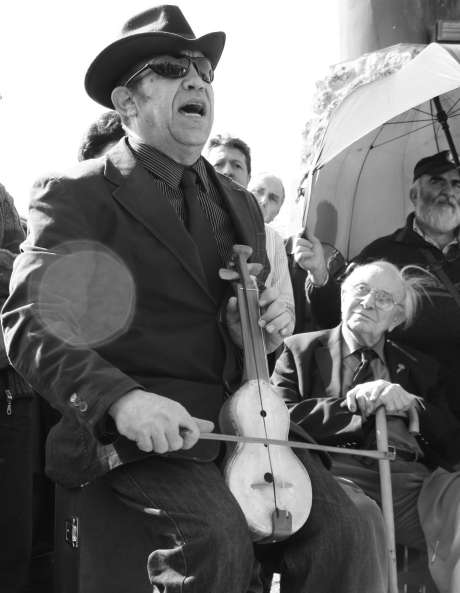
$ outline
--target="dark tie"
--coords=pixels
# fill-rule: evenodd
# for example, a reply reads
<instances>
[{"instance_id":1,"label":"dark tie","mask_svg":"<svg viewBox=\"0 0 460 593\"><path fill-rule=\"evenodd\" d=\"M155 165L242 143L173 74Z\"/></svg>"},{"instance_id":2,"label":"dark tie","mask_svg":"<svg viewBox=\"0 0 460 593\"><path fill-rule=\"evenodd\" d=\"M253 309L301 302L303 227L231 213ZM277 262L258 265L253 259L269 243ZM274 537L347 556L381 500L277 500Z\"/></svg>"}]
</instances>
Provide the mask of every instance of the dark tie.
<instances>
[{"instance_id":1,"label":"dark tie","mask_svg":"<svg viewBox=\"0 0 460 593\"><path fill-rule=\"evenodd\" d=\"M219 279L218 271L222 264L218 253L216 241L209 222L201 207L198 197L197 184L197 176L194 170L185 167L181 183L181 187L184 197L185 211L185 225L197 248L202 265L203 270L210 290L216 300L220 300L223 290L223 282Z\"/></svg>"},{"instance_id":2,"label":"dark tie","mask_svg":"<svg viewBox=\"0 0 460 593\"><path fill-rule=\"evenodd\" d=\"M374 374L371 365L372 360L378 357L378 356L374 350L370 348L362 348L362 349L354 353L360 356L360 361L353 375L351 384L350 389L362 383L368 382L374 380Z\"/></svg>"}]
</instances>

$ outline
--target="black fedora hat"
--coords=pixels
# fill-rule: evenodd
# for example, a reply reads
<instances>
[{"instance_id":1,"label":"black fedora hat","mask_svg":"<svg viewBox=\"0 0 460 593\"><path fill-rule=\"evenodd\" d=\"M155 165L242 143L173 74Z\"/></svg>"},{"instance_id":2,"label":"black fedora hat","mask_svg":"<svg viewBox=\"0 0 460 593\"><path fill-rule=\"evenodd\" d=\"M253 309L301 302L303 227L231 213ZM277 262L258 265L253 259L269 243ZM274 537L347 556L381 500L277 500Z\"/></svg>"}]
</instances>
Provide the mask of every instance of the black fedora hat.
<instances>
[{"instance_id":1,"label":"black fedora hat","mask_svg":"<svg viewBox=\"0 0 460 593\"><path fill-rule=\"evenodd\" d=\"M112 109L111 92L117 86L124 75L143 60L160 54L187 49L201 51L210 61L214 69L219 61L225 42L225 32L213 32L197 38L178 6L170 5L161 5L143 12L133 17L123 26L120 37L101 51L91 64L85 76L85 88L89 96L97 102L106 107Z\"/></svg>"}]
</instances>

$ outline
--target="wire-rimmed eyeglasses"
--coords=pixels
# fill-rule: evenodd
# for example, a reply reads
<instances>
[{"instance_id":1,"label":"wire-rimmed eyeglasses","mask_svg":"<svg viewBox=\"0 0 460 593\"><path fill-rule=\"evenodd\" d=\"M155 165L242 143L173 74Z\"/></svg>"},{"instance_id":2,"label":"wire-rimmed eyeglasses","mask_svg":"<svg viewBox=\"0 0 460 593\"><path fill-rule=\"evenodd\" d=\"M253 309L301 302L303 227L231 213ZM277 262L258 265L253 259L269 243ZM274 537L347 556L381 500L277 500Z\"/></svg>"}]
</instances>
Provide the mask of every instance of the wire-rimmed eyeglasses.
<instances>
[{"instance_id":1,"label":"wire-rimmed eyeglasses","mask_svg":"<svg viewBox=\"0 0 460 593\"><path fill-rule=\"evenodd\" d=\"M397 302L392 294L384 290L376 289L372 289L366 282L353 285L346 285L344 288L345 292L352 293L356 298L363 299L369 295L373 295L376 308L383 311L389 311L397 305L402 303Z\"/></svg>"}]
</instances>

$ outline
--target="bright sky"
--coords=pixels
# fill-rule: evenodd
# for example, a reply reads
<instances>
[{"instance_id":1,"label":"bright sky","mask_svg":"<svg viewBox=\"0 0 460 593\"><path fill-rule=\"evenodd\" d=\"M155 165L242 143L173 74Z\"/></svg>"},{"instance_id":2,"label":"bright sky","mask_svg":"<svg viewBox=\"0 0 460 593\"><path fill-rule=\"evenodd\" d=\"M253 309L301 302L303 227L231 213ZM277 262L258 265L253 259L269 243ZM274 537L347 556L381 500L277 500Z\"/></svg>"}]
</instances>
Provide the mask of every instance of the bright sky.
<instances>
[{"instance_id":1,"label":"bright sky","mask_svg":"<svg viewBox=\"0 0 460 593\"><path fill-rule=\"evenodd\" d=\"M179 4L197 36L216 30L227 32L227 43L216 73L215 83L216 114L213 133L226 132L242 137L250 146L253 156L253 171L266 170L279 174L285 183L288 198L282 212L279 228L286 232L287 219L299 218L298 209L293 205L300 168L301 131L310 114L314 81L323 76L328 65L339 61L337 0L285 0L281 2L249 0L182 0ZM153 5L153 0L132 0L122 3L115 0L80 0L73 2L62 0L26 0L26 2L3 2L0 11L0 92L3 98L0 104L0 122L2 133L0 148L1 168L0 179L14 198L18 211L26 216L30 189L35 178L46 172L60 170L74 164L82 133L103 109L86 96L82 81L88 65L101 49L116 38L122 25L130 16Z\"/></svg>"}]
</instances>

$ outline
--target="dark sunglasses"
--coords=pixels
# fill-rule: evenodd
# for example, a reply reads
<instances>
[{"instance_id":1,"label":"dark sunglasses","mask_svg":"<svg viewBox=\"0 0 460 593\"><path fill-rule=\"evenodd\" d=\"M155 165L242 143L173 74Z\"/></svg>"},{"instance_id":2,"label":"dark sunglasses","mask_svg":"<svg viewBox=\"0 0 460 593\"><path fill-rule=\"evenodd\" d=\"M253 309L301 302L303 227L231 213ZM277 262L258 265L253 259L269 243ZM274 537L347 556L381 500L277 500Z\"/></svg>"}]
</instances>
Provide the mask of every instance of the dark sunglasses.
<instances>
[{"instance_id":1,"label":"dark sunglasses","mask_svg":"<svg viewBox=\"0 0 460 593\"><path fill-rule=\"evenodd\" d=\"M204 82L211 83L214 78L214 73L213 68L208 58L204 57L174 56L165 55L155 57L129 77L123 84L125 86L129 85L134 79L146 70L150 70L160 76L166 78L175 79L184 78L188 73L192 63L198 74Z\"/></svg>"}]
</instances>

